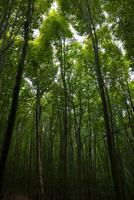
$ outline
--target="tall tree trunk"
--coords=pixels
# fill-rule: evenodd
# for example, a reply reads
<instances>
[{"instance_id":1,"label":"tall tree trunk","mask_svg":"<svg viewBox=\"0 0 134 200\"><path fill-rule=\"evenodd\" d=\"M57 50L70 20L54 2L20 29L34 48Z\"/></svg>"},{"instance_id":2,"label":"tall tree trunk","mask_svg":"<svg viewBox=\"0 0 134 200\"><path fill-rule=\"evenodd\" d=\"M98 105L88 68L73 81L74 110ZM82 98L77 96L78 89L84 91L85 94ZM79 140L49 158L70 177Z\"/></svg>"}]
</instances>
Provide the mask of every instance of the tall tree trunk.
<instances>
[{"instance_id":1,"label":"tall tree trunk","mask_svg":"<svg viewBox=\"0 0 134 200\"><path fill-rule=\"evenodd\" d=\"M41 123L40 125L41 121L41 95L40 91L39 84L37 84L36 102L36 146L37 162L38 177L40 189L39 192L40 193L39 195L38 193L39 197L41 193L41 196L39 199L44 200L44 188L43 173L42 165L41 150ZM38 184L38 181L37 182Z\"/></svg>"},{"instance_id":2,"label":"tall tree trunk","mask_svg":"<svg viewBox=\"0 0 134 200\"><path fill-rule=\"evenodd\" d=\"M81 199L80 200L82 199L82 192L81 188L82 184L81 185L82 173L82 149L81 134L81 128L82 114L82 110L81 99L78 101L80 101L79 106L80 106L79 109L79 120L77 119L76 108L75 110L75 105L73 105L74 114L75 128L75 134L77 149L77 177L78 177L76 181L77 181L77 199Z\"/></svg>"},{"instance_id":3,"label":"tall tree trunk","mask_svg":"<svg viewBox=\"0 0 134 200\"><path fill-rule=\"evenodd\" d=\"M134 112L134 106L131 94L128 81L126 81L126 87L129 99L132 111Z\"/></svg>"},{"instance_id":4,"label":"tall tree trunk","mask_svg":"<svg viewBox=\"0 0 134 200\"><path fill-rule=\"evenodd\" d=\"M89 183L88 187L89 185L88 190L89 190L88 193L90 197L91 200L93 199L93 194L94 196L93 191L93 186L92 182L94 181L92 181L94 177L93 176L93 145L92 136L94 129L93 131L92 122L91 113L89 99L88 100L88 130L89 134L88 149L89 154L88 157L89 168L88 171Z\"/></svg>"},{"instance_id":5,"label":"tall tree trunk","mask_svg":"<svg viewBox=\"0 0 134 200\"><path fill-rule=\"evenodd\" d=\"M3 177L7 159L12 138L15 121L16 113L18 105L19 94L20 90L21 81L24 68L25 58L26 60L26 55L27 51L29 34L32 17L33 10L34 6L33 0L28 0L27 7L28 7L27 11L26 20L24 26L24 41L22 49L21 56L19 61L18 68L17 72L16 79L12 95L12 100L7 123L7 127L4 134L4 141L1 154L0 161L0 192L1 192L3 184Z\"/></svg>"},{"instance_id":6,"label":"tall tree trunk","mask_svg":"<svg viewBox=\"0 0 134 200\"><path fill-rule=\"evenodd\" d=\"M91 14L90 4L88 0L85 0L83 4L82 2L83 11L85 16L85 22L86 22L88 26L88 30L92 41L92 44L94 52L94 56L95 70L101 98L103 108L103 112L105 124L107 140L107 144L108 152L110 163L113 181L113 183L116 195L116 199L119 200L127 200L129 199L128 194L126 190L126 186L124 178L125 178L124 172L124 168L123 168L121 159L118 155L115 148L114 137L114 129L111 117L112 115L112 113L110 111L110 107L105 88L104 80L102 76L101 67L99 57L98 40L96 32L95 27Z\"/></svg>"},{"instance_id":7,"label":"tall tree trunk","mask_svg":"<svg viewBox=\"0 0 134 200\"><path fill-rule=\"evenodd\" d=\"M60 165L61 173L61 200L66 198L67 190L66 192L67 187L66 189L67 167L67 141L68 125L67 108L67 102L68 97L67 92L67 86L65 76L66 57L65 52L65 41L66 40L62 39L61 50L61 59L60 61L61 77L63 85L64 94L64 98L63 115L63 130L61 134L61 136L60 159L61 167Z\"/></svg>"},{"instance_id":8,"label":"tall tree trunk","mask_svg":"<svg viewBox=\"0 0 134 200\"><path fill-rule=\"evenodd\" d=\"M73 141L73 137L72 133L73 135L72 128L73 130L72 117L72 110L73 108L72 103L71 90L71 86L69 78L68 79L68 171L69 189L68 193L69 197L72 196L72 199L74 197L75 193L75 175L74 177L75 172L74 167L75 163L74 148Z\"/></svg>"},{"instance_id":9,"label":"tall tree trunk","mask_svg":"<svg viewBox=\"0 0 134 200\"><path fill-rule=\"evenodd\" d=\"M126 90L124 83L123 85L123 83L122 83L120 83L122 90L123 98L126 111L128 116L129 126L131 130L133 137L134 135L134 131L133 120L132 116L133 118L133 105L130 93L130 90L128 93L128 85Z\"/></svg>"}]
</instances>

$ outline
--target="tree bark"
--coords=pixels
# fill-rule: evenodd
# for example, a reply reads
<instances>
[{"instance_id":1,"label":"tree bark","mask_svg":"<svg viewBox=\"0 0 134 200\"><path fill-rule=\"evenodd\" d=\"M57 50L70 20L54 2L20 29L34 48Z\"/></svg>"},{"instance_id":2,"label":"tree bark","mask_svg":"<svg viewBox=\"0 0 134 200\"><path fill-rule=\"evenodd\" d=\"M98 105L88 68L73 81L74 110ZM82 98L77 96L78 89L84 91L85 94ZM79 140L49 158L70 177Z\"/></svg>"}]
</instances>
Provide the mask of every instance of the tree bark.
<instances>
[{"instance_id":1,"label":"tree bark","mask_svg":"<svg viewBox=\"0 0 134 200\"><path fill-rule=\"evenodd\" d=\"M61 200L66 198L67 191L65 190L67 189L66 187L67 169L67 141L68 125L67 108L67 102L68 97L67 92L67 86L65 76L65 68L66 62L65 45L65 41L66 40L62 39L61 44L61 56L60 61L61 77L63 85L64 94L64 98L63 115L63 130L61 134L61 139L60 156L60 160L61 178Z\"/></svg>"},{"instance_id":2,"label":"tree bark","mask_svg":"<svg viewBox=\"0 0 134 200\"><path fill-rule=\"evenodd\" d=\"M34 6L33 0L28 0L28 5L27 3L28 8L27 11L26 20L24 24L24 41L22 49L21 56L19 61L17 73L14 87L12 95L12 99L11 106L8 117L7 126L7 127L4 134L4 140L1 154L0 161L0 192L1 192L3 184L3 177L7 159L10 147L11 141L12 138L15 121L17 108L18 106L19 95L21 83L22 76L24 68L24 65L26 57L27 52L29 35L30 27L32 19L32 15Z\"/></svg>"},{"instance_id":3,"label":"tree bark","mask_svg":"<svg viewBox=\"0 0 134 200\"><path fill-rule=\"evenodd\" d=\"M40 130L41 124L40 125L41 121L41 95L39 85L38 83L37 86L36 101L36 145L37 163L38 177L40 189L39 193L40 191L39 197L41 193L41 198L39 199L43 200L44 198L44 188L43 173L42 165L41 150L41 128Z\"/></svg>"},{"instance_id":4,"label":"tree bark","mask_svg":"<svg viewBox=\"0 0 134 200\"><path fill-rule=\"evenodd\" d=\"M113 124L111 118L112 114L110 111L109 98L108 100L105 88L104 80L102 76L100 61L99 56L98 40L96 32L94 23L92 17L91 12L90 5L88 0L85 0L84 3L82 3L83 12L85 16L84 19L88 27L89 34L91 38L94 52L94 58L95 70L100 93L101 101L102 101L103 113L106 131L107 143L108 152L110 163L112 175L113 183L115 191L116 196L116 200L128 200L129 198L128 194L126 190L126 184L124 178L125 178L123 165L122 164L121 158L119 157L115 148L114 137L114 129Z\"/></svg>"},{"instance_id":5,"label":"tree bark","mask_svg":"<svg viewBox=\"0 0 134 200\"><path fill-rule=\"evenodd\" d=\"M82 192L81 188L82 184L81 185L82 181L81 183L82 179L82 149L81 134L81 130L82 114L82 110L81 99L78 101L80 101L79 104L79 120L77 119L76 108L75 110L75 105L73 104L74 115L75 127L75 134L77 149L77 177L78 175L77 182L77 199L81 199L80 200L82 199Z\"/></svg>"}]
</instances>

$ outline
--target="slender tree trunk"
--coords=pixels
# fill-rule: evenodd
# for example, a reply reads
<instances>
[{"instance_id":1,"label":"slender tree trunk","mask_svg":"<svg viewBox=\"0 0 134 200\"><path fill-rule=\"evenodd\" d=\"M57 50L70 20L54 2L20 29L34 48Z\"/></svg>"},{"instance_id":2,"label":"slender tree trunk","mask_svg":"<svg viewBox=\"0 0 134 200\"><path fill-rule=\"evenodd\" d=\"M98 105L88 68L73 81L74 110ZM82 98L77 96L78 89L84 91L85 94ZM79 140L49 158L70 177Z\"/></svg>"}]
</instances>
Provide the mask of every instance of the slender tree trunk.
<instances>
[{"instance_id":1,"label":"slender tree trunk","mask_svg":"<svg viewBox=\"0 0 134 200\"><path fill-rule=\"evenodd\" d=\"M41 150L41 123L40 125L41 121L41 95L40 91L39 84L37 84L37 88L36 101L36 149L37 153L36 151L37 157L37 163L38 177L40 189L39 192L40 192L39 197L41 193L41 198L38 199L44 200L45 196L44 198L44 188L43 173L42 165ZM38 181L37 182L38 184Z\"/></svg>"},{"instance_id":2,"label":"slender tree trunk","mask_svg":"<svg viewBox=\"0 0 134 200\"><path fill-rule=\"evenodd\" d=\"M20 90L21 81L24 68L25 58L26 60L26 55L27 51L29 34L32 17L33 10L33 6L34 4L32 0L28 0L28 2L27 7L28 7L27 11L26 20L24 26L24 43L22 49L21 56L19 61L18 68L17 72L16 79L12 95L12 100L7 123L7 127L4 134L4 141L1 154L0 161L0 192L1 192L3 184L3 177L7 159L12 138L15 121L16 113L18 105L19 94Z\"/></svg>"},{"instance_id":3,"label":"slender tree trunk","mask_svg":"<svg viewBox=\"0 0 134 200\"><path fill-rule=\"evenodd\" d=\"M134 137L134 126L132 120L133 122L132 118L132 114L133 114L132 110L133 108L133 104L131 99L130 92L126 91L125 89L125 85L124 87L123 83L120 83L123 93L124 104L125 104L127 115L128 115L129 125L131 129L132 134ZM128 103L129 101L130 105ZM127 92L128 94L125 93Z\"/></svg>"},{"instance_id":4,"label":"slender tree trunk","mask_svg":"<svg viewBox=\"0 0 134 200\"><path fill-rule=\"evenodd\" d=\"M54 165L53 158L53 152L55 137L55 135L53 131L54 125L54 116L53 109L54 109L52 106L52 111L49 117L49 136L48 140L49 140L48 148L47 163L47 168L48 180L47 178L48 182L47 181L48 185L48 188L47 186L48 193L47 198L50 200L52 200L54 195L54 187L53 185L55 184L53 184L55 180L54 179L54 170L53 163Z\"/></svg>"},{"instance_id":5,"label":"slender tree trunk","mask_svg":"<svg viewBox=\"0 0 134 200\"><path fill-rule=\"evenodd\" d=\"M129 87L128 81L126 81L126 87L128 94L129 99L131 106L132 111L134 112L134 106L133 101L131 95L131 93Z\"/></svg>"},{"instance_id":6,"label":"slender tree trunk","mask_svg":"<svg viewBox=\"0 0 134 200\"><path fill-rule=\"evenodd\" d=\"M77 199L81 199L80 200L82 199L81 181L82 177L82 149L81 134L81 126L82 116L81 105L82 107L81 103L81 99L80 101L80 105L79 122L77 119L75 107L75 105L73 105L74 114L75 128L75 135L77 147L77 178L78 176L77 181Z\"/></svg>"},{"instance_id":7,"label":"slender tree trunk","mask_svg":"<svg viewBox=\"0 0 134 200\"><path fill-rule=\"evenodd\" d=\"M88 168L89 172L89 180L90 178L89 183L89 190L88 192L90 196L90 199L92 200L93 194L92 182L93 178L93 147L92 136L93 132L92 123L91 114L89 100L88 98L88 118L89 134L89 143L88 141L89 149L88 147L89 155L88 159L89 165L89 170Z\"/></svg>"},{"instance_id":8,"label":"slender tree trunk","mask_svg":"<svg viewBox=\"0 0 134 200\"><path fill-rule=\"evenodd\" d=\"M68 125L67 108L67 102L68 97L67 92L67 86L65 76L66 59L65 48L65 41L66 40L62 39L61 50L61 61L60 65L61 73L61 77L63 85L64 94L64 98L63 115L63 132L61 134L61 145L60 150L61 148L60 155L60 159L61 167L60 165L61 173L61 200L64 199L66 199L67 190L66 186L67 172L67 141Z\"/></svg>"},{"instance_id":9,"label":"slender tree trunk","mask_svg":"<svg viewBox=\"0 0 134 200\"><path fill-rule=\"evenodd\" d=\"M103 108L103 112L105 124L107 140L107 144L108 152L110 163L113 181L113 183L116 195L116 200L127 200L129 199L128 194L126 190L126 186L124 178L125 178L124 171L124 169L122 165L122 162L116 151L114 141L114 129L113 124L111 119L112 113L110 113L110 108L109 101L107 98L104 81L102 75L99 57L98 40L96 32L95 27L91 14L90 5L88 0L85 0L85 6L83 3L83 11L85 16L86 14L85 21L89 28L89 32L92 42L92 44L94 52L94 56L95 70L101 98ZM88 17L88 21L87 19Z\"/></svg>"},{"instance_id":10,"label":"slender tree trunk","mask_svg":"<svg viewBox=\"0 0 134 200\"><path fill-rule=\"evenodd\" d=\"M71 88L70 81L68 78L68 181L69 179L68 185L70 186L68 190L69 190L68 194L70 198L72 195L72 199L74 198L75 192L75 181L74 172L75 172L74 168L75 162L74 158L75 158L74 154L74 150L72 131L73 127L72 120L72 113L71 113L73 105L72 107L72 99L70 93L71 95Z\"/></svg>"}]
</instances>

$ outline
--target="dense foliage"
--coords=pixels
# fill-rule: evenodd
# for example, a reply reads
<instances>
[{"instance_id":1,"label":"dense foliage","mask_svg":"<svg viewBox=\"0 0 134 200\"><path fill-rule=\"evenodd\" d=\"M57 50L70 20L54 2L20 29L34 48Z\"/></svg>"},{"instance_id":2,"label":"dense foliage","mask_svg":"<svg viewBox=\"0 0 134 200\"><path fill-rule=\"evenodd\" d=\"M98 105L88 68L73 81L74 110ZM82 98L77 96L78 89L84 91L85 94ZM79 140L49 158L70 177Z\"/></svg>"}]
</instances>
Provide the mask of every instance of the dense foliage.
<instances>
[{"instance_id":1,"label":"dense foliage","mask_svg":"<svg viewBox=\"0 0 134 200\"><path fill-rule=\"evenodd\" d=\"M52 200L134 200L134 194L134 159L133 155L134 151L134 81L133 77L134 63L134 5L133 0L123 0L119 1L109 0L59 0L55 1L45 0L0 0L0 122L0 199L7 200L19 199Z\"/></svg>"}]
</instances>

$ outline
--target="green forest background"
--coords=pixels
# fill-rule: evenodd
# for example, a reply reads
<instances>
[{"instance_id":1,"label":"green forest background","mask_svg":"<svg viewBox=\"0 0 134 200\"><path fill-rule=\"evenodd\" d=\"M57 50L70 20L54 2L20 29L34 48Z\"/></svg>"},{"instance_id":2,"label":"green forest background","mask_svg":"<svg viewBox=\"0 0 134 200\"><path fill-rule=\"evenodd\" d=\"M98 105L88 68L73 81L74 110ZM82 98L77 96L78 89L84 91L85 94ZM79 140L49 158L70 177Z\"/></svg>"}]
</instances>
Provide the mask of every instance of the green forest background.
<instances>
[{"instance_id":1,"label":"green forest background","mask_svg":"<svg viewBox=\"0 0 134 200\"><path fill-rule=\"evenodd\" d=\"M55 1L49 0L0 0L0 195L2 200L117 200L134 200L134 4L133 0L59 0Z\"/></svg>"}]
</instances>

